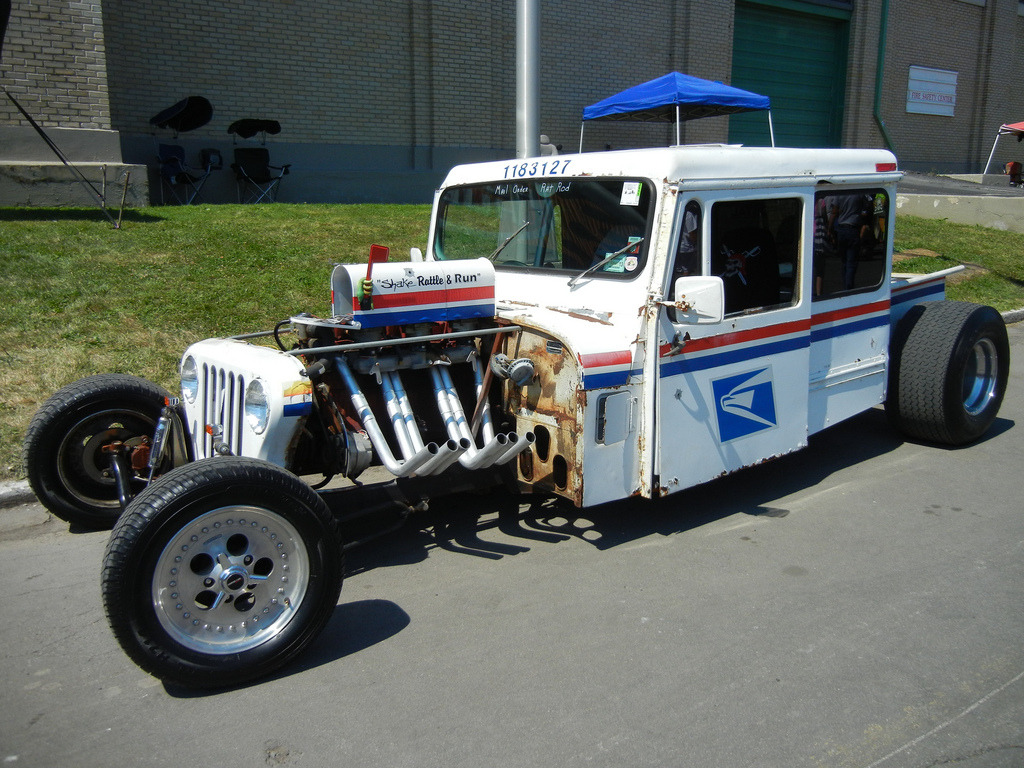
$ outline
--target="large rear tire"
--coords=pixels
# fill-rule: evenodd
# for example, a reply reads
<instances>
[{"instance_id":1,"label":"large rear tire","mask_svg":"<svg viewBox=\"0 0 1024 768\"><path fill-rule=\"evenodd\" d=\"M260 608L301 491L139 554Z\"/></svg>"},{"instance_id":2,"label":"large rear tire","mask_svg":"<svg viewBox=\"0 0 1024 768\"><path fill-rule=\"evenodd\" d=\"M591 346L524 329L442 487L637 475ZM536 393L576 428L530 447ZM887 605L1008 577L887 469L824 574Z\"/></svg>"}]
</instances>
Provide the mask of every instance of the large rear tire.
<instances>
[{"instance_id":1,"label":"large rear tire","mask_svg":"<svg viewBox=\"0 0 1024 768\"><path fill-rule=\"evenodd\" d=\"M118 487L112 472L110 455L104 450L115 441L129 445L144 438L152 438L168 393L156 384L138 377L119 374L101 374L76 381L55 393L39 409L29 425L23 444L23 462L30 486L43 505L62 520L91 529L111 529L121 514ZM134 493L140 491L146 482L138 474L129 481Z\"/></svg>"},{"instance_id":2,"label":"large rear tire","mask_svg":"<svg viewBox=\"0 0 1024 768\"><path fill-rule=\"evenodd\" d=\"M262 677L296 658L327 624L337 603L343 576L342 548L337 523L320 497L297 477L267 462L226 456L182 466L156 481L131 503L114 530L107 547L102 574L102 594L109 623L121 647L141 668L169 683L195 688L229 687Z\"/></svg>"},{"instance_id":3,"label":"large rear tire","mask_svg":"<svg viewBox=\"0 0 1024 768\"><path fill-rule=\"evenodd\" d=\"M987 306L961 302L941 301L916 304L903 317L895 330L891 346L889 380L886 411L893 424L908 437L950 445L962 445L975 441L987 431L996 417L1005 393L1009 372L1009 343L1004 321L997 311Z\"/></svg>"}]
</instances>

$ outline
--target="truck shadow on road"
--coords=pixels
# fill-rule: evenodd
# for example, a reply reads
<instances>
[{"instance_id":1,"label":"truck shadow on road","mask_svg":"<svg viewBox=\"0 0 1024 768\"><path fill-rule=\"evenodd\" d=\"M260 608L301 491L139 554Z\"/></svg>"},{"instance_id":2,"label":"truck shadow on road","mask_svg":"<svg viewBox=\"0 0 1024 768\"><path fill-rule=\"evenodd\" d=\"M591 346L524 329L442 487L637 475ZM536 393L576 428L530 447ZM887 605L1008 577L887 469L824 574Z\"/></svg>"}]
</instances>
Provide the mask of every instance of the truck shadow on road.
<instances>
[{"instance_id":1,"label":"truck shadow on road","mask_svg":"<svg viewBox=\"0 0 1024 768\"><path fill-rule=\"evenodd\" d=\"M631 499L580 510L561 500L546 497L534 500L500 491L477 494L462 494L435 500L428 511L417 513L404 528L350 551L346 569L348 577L382 568L426 561L436 549L493 561L528 553L533 547L554 545L576 539L603 551L651 536L674 536L735 515L782 519L790 513L776 501L820 485L834 474L899 449L905 442L889 425L880 407L811 437L809 448L663 498L652 500ZM262 681L286 677L352 656L403 631L412 619L397 603L380 599L345 601L345 591L324 632L300 659ZM1013 427L1013 420L998 418L982 441L992 440ZM165 686L170 695L183 698L215 694ZM963 450L921 445L922 450Z\"/></svg>"},{"instance_id":2,"label":"truck shadow on road","mask_svg":"<svg viewBox=\"0 0 1024 768\"><path fill-rule=\"evenodd\" d=\"M818 486L832 475L869 460L889 454L906 443L889 424L882 408L875 408L811 437L808 448L657 500L628 499L581 510L562 500L544 496L533 499L500 491L483 494L465 494L433 500L428 511L416 514L403 530L354 550L349 556L347 572L351 575L389 566L421 562L436 548L491 560L523 554L535 546L580 539L603 551L653 535L671 536L738 514L771 518L785 517L789 511L778 506L774 501ZM982 441L990 440L1014 426L1013 421L998 418ZM948 447L921 446L926 450L962 450Z\"/></svg>"}]
</instances>

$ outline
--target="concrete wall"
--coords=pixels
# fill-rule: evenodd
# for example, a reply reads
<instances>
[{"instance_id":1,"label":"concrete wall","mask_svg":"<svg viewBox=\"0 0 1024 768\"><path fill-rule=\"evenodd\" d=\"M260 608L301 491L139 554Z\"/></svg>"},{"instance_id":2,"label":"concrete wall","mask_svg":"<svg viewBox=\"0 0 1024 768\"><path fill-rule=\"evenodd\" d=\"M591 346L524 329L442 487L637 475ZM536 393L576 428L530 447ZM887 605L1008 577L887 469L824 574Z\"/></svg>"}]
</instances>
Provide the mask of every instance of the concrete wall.
<instances>
[{"instance_id":1,"label":"concrete wall","mask_svg":"<svg viewBox=\"0 0 1024 768\"><path fill-rule=\"evenodd\" d=\"M1024 196L977 196L931 195L918 194L910 195L898 194L896 199L897 213L925 218L949 220L955 223L973 225L1013 232L1024 232Z\"/></svg>"},{"instance_id":2,"label":"concrete wall","mask_svg":"<svg viewBox=\"0 0 1024 768\"><path fill-rule=\"evenodd\" d=\"M73 165L74 171L62 164L0 162L0 205L18 207L57 207L64 206L91 207L97 205L97 197L104 200L107 208L118 210L123 195L126 207L143 207L149 204L149 189L147 181L147 167L89 162L80 162Z\"/></svg>"}]
</instances>

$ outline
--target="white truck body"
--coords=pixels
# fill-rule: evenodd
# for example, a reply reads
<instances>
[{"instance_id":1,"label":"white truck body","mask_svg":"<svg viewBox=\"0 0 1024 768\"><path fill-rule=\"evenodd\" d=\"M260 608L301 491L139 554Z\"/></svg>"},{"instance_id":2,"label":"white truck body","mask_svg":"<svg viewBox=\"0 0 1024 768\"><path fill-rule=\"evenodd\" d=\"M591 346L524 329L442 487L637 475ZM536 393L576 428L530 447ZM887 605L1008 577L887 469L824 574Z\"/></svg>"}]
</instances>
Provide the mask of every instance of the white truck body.
<instances>
[{"instance_id":1,"label":"white truck body","mask_svg":"<svg viewBox=\"0 0 1024 768\"><path fill-rule=\"evenodd\" d=\"M355 299L362 267L339 265L332 280L332 313L337 319L354 303L352 340L388 325L444 322L494 313L495 321L521 329L503 337L506 355L532 360L537 375L521 389L506 381L501 402L515 421L515 434L535 436L536 442L519 456L515 471L523 488L558 494L584 507L627 497L664 495L804 447L811 434L885 401L890 328L913 302L944 298L944 272L923 276L891 275L895 188L901 176L891 153L875 150L745 148L714 145L626 151L475 164L453 168L436 195L425 262L382 264L373 276L374 309L361 312ZM623 211L640 213L642 241L609 270L580 275L580 269L505 261L525 251L513 226L504 220L487 246L464 255L478 260L511 236L495 268L474 266L465 274L442 251L447 203L465 192L501 200L503 219L564 195L599 178ZM825 189L830 196L850 192L879 200L869 279L854 287L819 290L815 246L816 209ZM743 213L759 218L763 235L773 242L775 294L769 303L731 308L721 257L730 247L716 228L751 229ZM274 424L260 436L246 435L241 453L289 466L287 452L309 411L293 407L272 409ZM295 355L253 348L261 359L243 374L264 376L278 399L283 382L297 392ZM674 265L688 207L699 212L699 264L679 283ZM211 421L185 398L197 456L213 455L212 443L200 427ZM769 258L763 242L740 253L746 260ZM204 367L215 367L220 348L205 351ZM203 355L203 345L238 342L201 342L184 356ZM709 318L699 307L709 296L713 309ZM740 287L755 279L739 268Z\"/></svg>"}]
</instances>

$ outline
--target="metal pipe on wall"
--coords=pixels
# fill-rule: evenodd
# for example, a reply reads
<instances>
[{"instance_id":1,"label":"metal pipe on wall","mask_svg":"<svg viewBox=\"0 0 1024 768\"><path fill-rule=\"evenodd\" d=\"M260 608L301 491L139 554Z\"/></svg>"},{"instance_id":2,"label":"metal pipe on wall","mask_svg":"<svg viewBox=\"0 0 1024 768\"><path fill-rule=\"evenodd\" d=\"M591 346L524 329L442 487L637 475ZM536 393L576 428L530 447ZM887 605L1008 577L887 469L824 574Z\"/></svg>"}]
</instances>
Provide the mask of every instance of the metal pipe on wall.
<instances>
[{"instance_id":1,"label":"metal pipe on wall","mask_svg":"<svg viewBox=\"0 0 1024 768\"><path fill-rule=\"evenodd\" d=\"M873 113L874 118L879 128L888 149L895 153L895 147L881 114L881 107L885 62L885 50L887 42L889 7L889 0L882 0L880 16L880 26L876 66Z\"/></svg>"}]
</instances>

